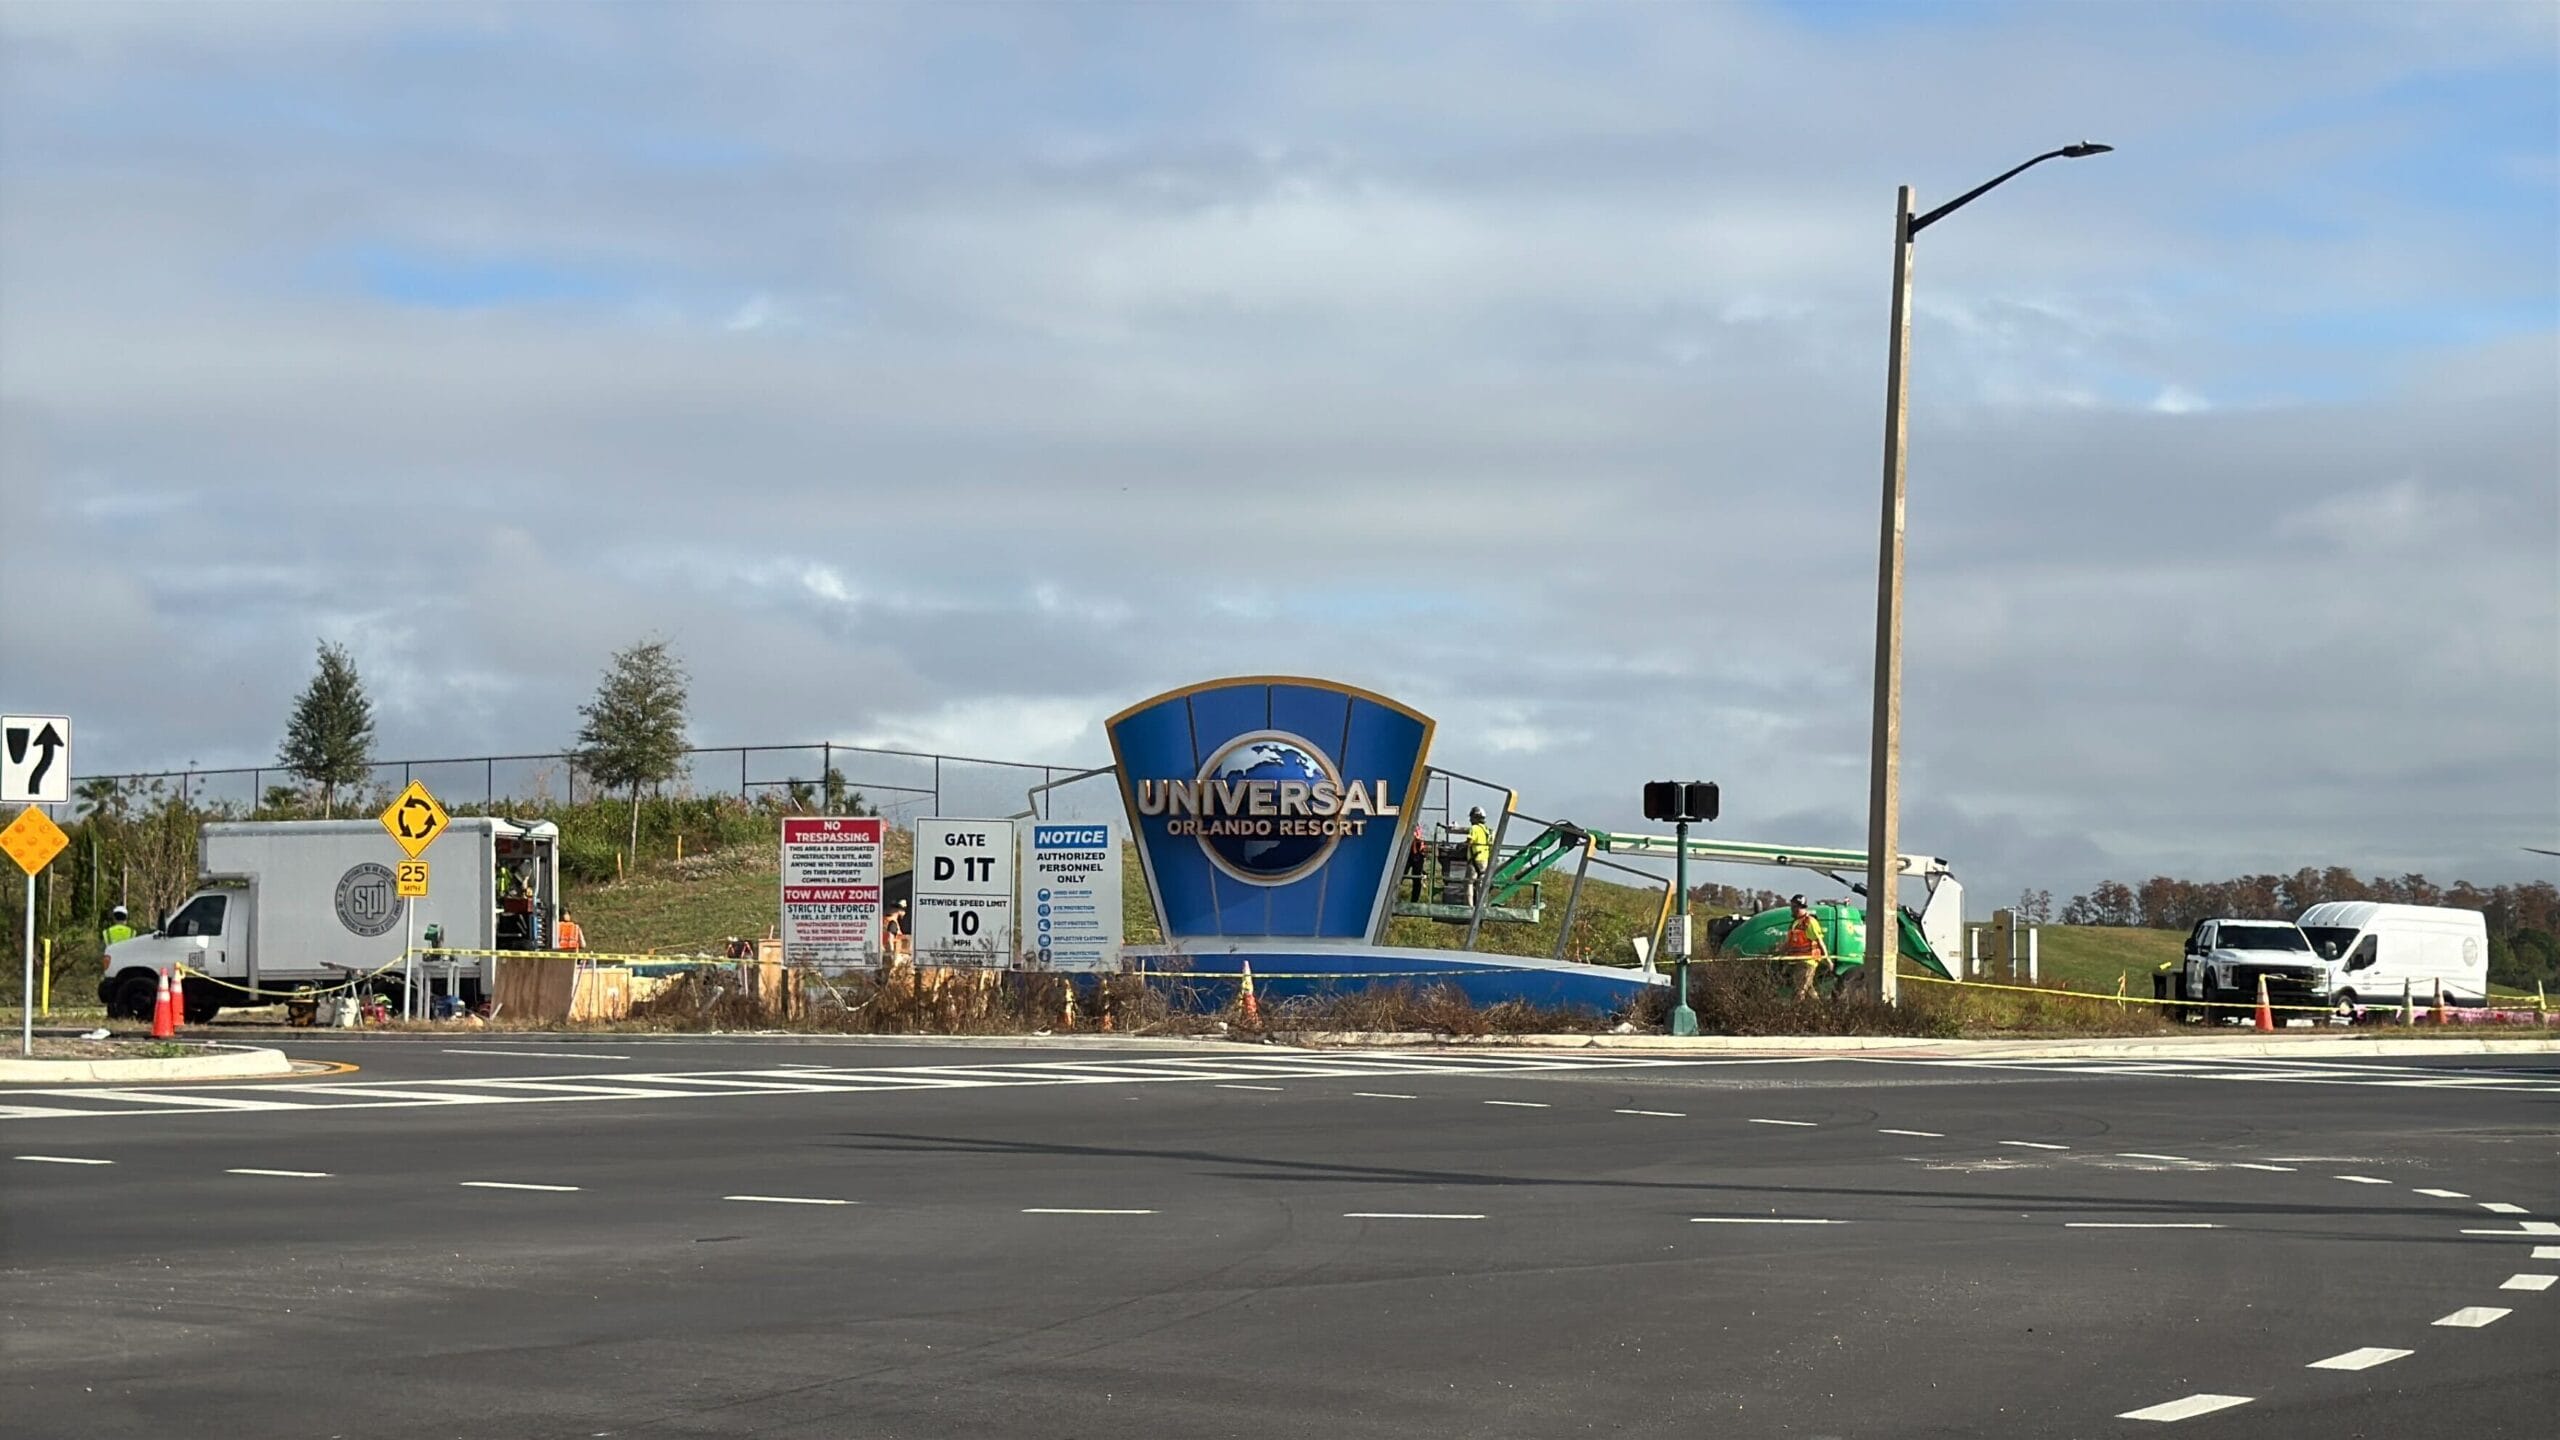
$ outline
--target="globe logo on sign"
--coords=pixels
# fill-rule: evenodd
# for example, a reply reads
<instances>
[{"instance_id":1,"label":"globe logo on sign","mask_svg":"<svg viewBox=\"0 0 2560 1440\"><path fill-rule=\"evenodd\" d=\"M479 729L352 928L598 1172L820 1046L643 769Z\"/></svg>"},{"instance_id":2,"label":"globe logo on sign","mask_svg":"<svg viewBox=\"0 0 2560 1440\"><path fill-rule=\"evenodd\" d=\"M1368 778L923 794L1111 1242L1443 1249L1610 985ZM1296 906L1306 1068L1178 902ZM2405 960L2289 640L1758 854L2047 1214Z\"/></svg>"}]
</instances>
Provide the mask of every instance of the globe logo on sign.
<instances>
[{"instance_id":1,"label":"globe logo on sign","mask_svg":"<svg viewBox=\"0 0 2560 1440\"><path fill-rule=\"evenodd\" d=\"M1305 833L1317 829L1282 816L1242 816L1221 827L1204 826L1199 842L1219 869L1240 880L1263 886L1285 884L1323 864L1339 841L1335 834ZM1210 759L1199 774L1205 788L1211 782L1240 787L1255 782L1277 783L1304 795L1320 783L1338 791L1342 782L1331 760L1309 742L1284 732L1264 731L1239 737Z\"/></svg>"}]
</instances>

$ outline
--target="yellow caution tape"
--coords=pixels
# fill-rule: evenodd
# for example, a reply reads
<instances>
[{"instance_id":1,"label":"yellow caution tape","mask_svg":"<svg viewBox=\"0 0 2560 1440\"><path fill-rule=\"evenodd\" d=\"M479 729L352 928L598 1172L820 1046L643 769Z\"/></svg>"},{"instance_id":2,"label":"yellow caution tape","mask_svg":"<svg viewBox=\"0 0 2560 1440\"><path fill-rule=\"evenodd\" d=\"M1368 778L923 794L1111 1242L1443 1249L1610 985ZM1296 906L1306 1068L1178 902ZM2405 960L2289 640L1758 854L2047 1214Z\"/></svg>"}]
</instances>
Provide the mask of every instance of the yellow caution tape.
<instances>
[{"instance_id":1,"label":"yellow caution tape","mask_svg":"<svg viewBox=\"0 0 2560 1440\"><path fill-rule=\"evenodd\" d=\"M1901 980L1974 989L2009 991L2109 1004L2200 1007L2208 1004L2227 1011L2255 1011L2255 1000L2205 1002L2198 1000L2165 999L2074 990L2069 988L1998 984L1990 982L1949 980L1929 975L1903 975ZM2270 1012L2306 1012L2332 1016L2339 1012L2336 1005L2287 1005L2270 1003ZM2358 1007L2366 1011L2396 1011L2401 1007L2396 1004L2366 1004ZM2414 1000L2414 1009L2423 1014L2433 1009L2431 1000ZM2451 1007L2447 1008L2501 1008L2497 1007ZM2523 1010L2528 1006L2503 1007Z\"/></svg>"},{"instance_id":2,"label":"yellow caution tape","mask_svg":"<svg viewBox=\"0 0 2560 1440\"><path fill-rule=\"evenodd\" d=\"M725 957L641 952L605 952L593 951L453 949L420 947L408 953L428 961L444 958L484 958L627 963L736 965L739 961Z\"/></svg>"},{"instance_id":3,"label":"yellow caution tape","mask_svg":"<svg viewBox=\"0 0 2560 1440\"><path fill-rule=\"evenodd\" d=\"M174 967L181 977L191 976L223 988L243 994L289 1001L313 1000L330 995L349 992L369 981L401 967L403 961L394 961L372 972L355 976L337 985L316 988L307 986L282 991L244 985L198 970L181 962Z\"/></svg>"}]
</instances>

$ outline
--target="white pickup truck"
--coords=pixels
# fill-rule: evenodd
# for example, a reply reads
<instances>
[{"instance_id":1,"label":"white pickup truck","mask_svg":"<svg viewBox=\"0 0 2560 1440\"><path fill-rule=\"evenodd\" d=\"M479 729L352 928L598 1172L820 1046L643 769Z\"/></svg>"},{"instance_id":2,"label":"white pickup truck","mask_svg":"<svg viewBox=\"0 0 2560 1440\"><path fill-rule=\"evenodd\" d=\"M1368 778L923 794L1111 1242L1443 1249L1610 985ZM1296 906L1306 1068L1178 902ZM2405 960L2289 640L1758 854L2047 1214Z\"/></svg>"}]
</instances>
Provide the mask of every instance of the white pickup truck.
<instances>
[{"instance_id":1,"label":"white pickup truck","mask_svg":"<svg viewBox=\"0 0 2560 1440\"><path fill-rule=\"evenodd\" d=\"M2324 1007L2329 1003L2327 969L2302 929L2292 922L2219 918L2199 921L2187 938L2177 986L2182 1018L2213 1023L2245 1014L2257 1002L2260 979L2264 978L2270 1003L2277 1006Z\"/></svg>"}]
</instances>

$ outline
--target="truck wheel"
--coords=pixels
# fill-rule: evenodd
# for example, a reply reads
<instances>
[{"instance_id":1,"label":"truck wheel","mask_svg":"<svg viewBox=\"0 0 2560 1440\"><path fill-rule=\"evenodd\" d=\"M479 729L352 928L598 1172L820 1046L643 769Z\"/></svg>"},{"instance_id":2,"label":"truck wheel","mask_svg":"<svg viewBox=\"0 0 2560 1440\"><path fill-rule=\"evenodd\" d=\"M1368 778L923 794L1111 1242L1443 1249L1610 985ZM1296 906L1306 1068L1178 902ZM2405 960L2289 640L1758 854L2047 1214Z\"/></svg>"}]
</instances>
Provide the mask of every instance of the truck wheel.
<instances>
[{"instance_id":1,"label":"truck wheel","mask_svg":"<svg viewBox=\"0 0 2560 1440\"><path fill-rule=\"evenodd\" d=\"M222 1007L218 1000L190 997L183 1007L184 1021L190 1025L201 1025L209 1023L219 1014Z\"/></svg>"},{"instance_id":2,"label":"truck wheel","mask_svg":"<svg viewBox=\"0 0 2560 1440\"><path fill-rule=\"evenodd\" d=\"M118 985L115 992L117 1004L111 1008L114 1014L122 1018L148 1020L152 1015L157 1002L158 984L156 976L146 973L128 974Z\"/></svg>"}]
</instances>

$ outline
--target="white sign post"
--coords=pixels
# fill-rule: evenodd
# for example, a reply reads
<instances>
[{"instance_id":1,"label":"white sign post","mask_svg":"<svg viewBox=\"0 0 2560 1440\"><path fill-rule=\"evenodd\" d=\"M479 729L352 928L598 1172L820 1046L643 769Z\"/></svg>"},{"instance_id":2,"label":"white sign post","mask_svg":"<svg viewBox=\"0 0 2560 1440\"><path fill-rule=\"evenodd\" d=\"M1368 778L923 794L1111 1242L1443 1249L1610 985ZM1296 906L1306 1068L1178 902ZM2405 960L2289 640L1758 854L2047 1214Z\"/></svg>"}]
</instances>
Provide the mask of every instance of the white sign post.
<instances>
[{"instance_id":1,"label":"white sign post","mask_svg":"<svg viewBox=\"0 0 2560 1440\"><path fill-rule=\"evenodd\" d=\"M1027 933L1023 943L1030 967L1051 971L1113 973L1119 970L1124 927L1121 856L1115 826L1108 824L1033 823L1023 828L1023 906Z\"/></svg>"},{"instance_id":2,"label":"white sign post","mask_svg":"<svg viewBox=\"0 0 2560 1440\"><path fill-rule=\"evenodd\" d=\"M1011 820L965 820L929 818L918 821L914 883L914 942L920 964L953 967L1007 968L1012 960L1015 843L1014 826Z\"/></svg>"},{"instance_id":3,"label":"white sign post","mask_svg":"<svg viewBox=\"0 0 2560 1440\"><path fill-rule=\"evenodd\" d=\"M72 722L62 716L0 716L0 805L13 806L32 804L59 805L68 803Z\"/></svg>"},{"instance_id":4,"label":"white sign post","mask_svg":"<svg viewBox=\"0 0 2560 1440\"><path fill-rule=\"evenodd\" d=\"M782 822L779 930L786 963L835 972L872 965L881 950L882 871L885 822L877 818L843 819L786 819Z\"/></svg>"}]
</instances>

